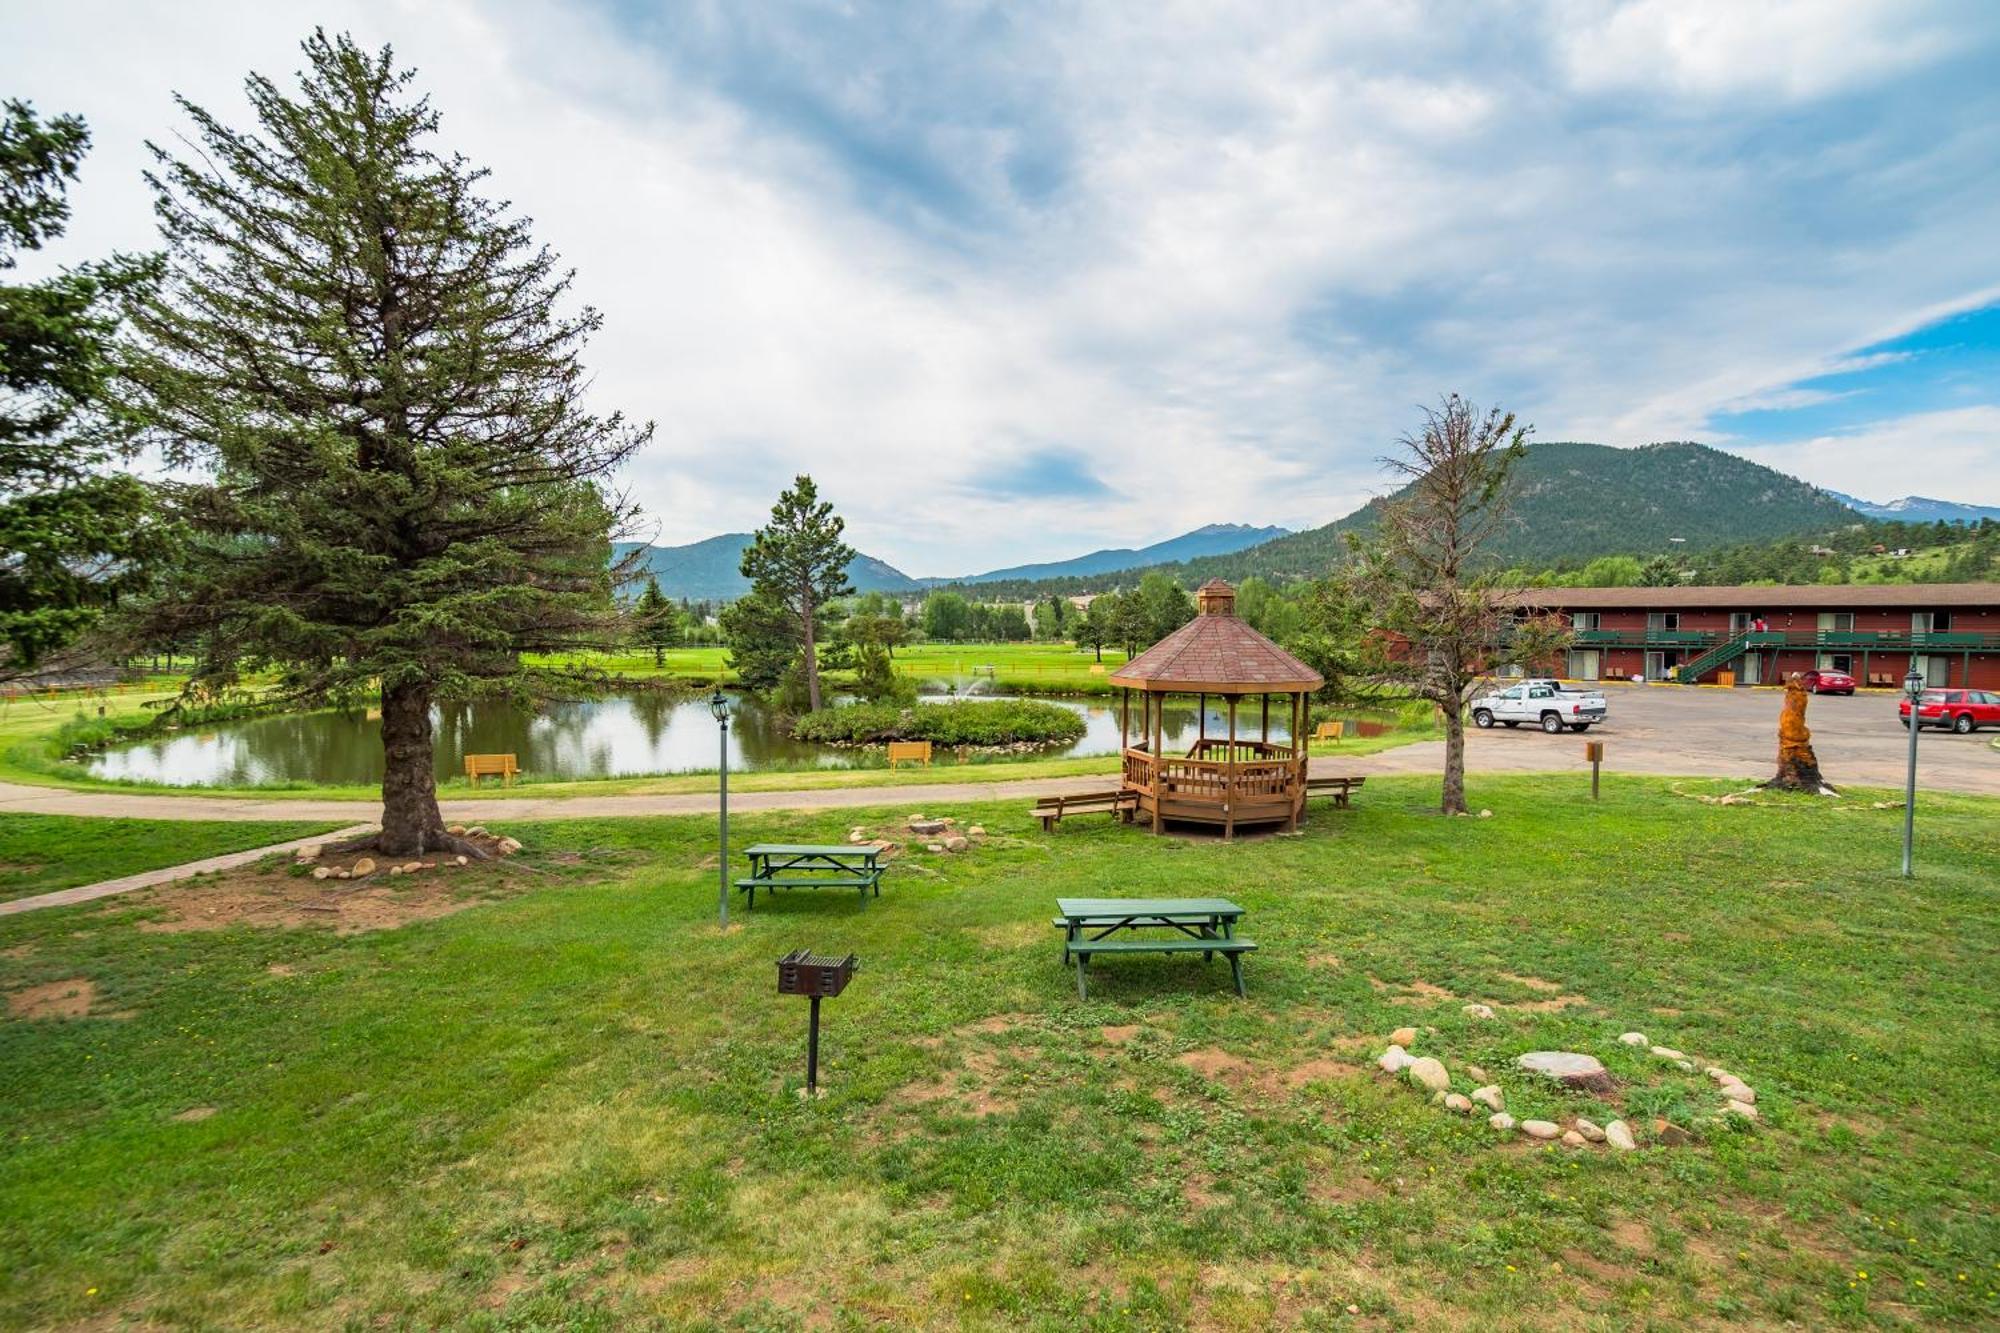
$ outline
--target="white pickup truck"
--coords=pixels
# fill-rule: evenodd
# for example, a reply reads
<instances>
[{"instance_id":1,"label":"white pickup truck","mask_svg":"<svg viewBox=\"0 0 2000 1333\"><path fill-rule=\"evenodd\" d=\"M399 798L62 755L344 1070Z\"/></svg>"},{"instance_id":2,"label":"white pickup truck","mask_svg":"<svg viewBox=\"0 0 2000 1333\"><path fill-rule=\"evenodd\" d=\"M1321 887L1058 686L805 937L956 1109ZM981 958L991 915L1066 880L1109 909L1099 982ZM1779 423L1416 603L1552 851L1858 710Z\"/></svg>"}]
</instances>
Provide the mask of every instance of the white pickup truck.
<instances>
[{"instance_id":1,"label":"white pickup truck","mask_svg":"<svg viewBox=\"0 0 2000 1333\"><path fill-rule=\"evenodd\" d=\"M1479 728L1490 728L1497 723L1513 729L1524 722L1534 723L1547 733L1556 734L1566 728L1579 733L1606 719L1608 708L1605 698L1597 691L1566 691L1552 679L1530 679L1475 698L1471 704L1471 718Z\"/></svg>"}]
</instances>

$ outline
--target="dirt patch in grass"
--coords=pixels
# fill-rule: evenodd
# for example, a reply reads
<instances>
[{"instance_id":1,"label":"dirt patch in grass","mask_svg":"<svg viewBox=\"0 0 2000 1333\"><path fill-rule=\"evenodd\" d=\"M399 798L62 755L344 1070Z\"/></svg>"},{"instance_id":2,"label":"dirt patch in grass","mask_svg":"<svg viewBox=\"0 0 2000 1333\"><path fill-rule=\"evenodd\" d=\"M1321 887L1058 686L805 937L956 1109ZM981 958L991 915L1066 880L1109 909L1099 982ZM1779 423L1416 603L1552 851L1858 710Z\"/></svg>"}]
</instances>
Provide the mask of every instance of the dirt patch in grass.
<instances>
[{"instance_id":1,"label":"dirt patch in grass","mask_svg":"<svg viewBox=\"0 0 2000 1333\"><path fill-rule=\"evenodd\" d=\"M1310 1060L1281 1072L1266 1075L1258 1080L1258 1088L1269 1096L1280 1096L1296 1092L1314 1083L1328 1082L1352 1076L1359 1076L1362 1072L1357 1066L1324 1057Z\"/></svg>"},{"instance_id":2,"label":"dirt patch in grass","mask_svg":"<svg viewBox=\"0 0 2000 1333\"><path fill-rule=\"evenodd\" d=\"M1498 974L1503 979L1529 989L1549 994L1560 992L1563 988L1560 983L1534 976L1508 973L1503 972Z\"/></svg>"},{"instance_id":3,"label":"dirt patch in grass","mask_svg":"<svg viewBox=\"0 0 2000 1333\"><path fill-rule=\"evenodd\" d=\"M177 1113L170 1118L175 1121L182 1123L189 1123L198 1122L209 1118L217 1114L218 1107L204 1105L189 1108Z\"/></svg>"},{"instance_id":4,"label":"dirt patch in grass","mask_svg":"<svg viewBox=\"0 0 2000 1333\"><path fill-rule=\"evenodd\" d=\"M1570 994L1554 996L1539 1000L1496 1005L1495 1007L1515 1012L1543 1013L1560 1011L1571 1007L1588 1005L1590 1001L1585 996Z\"/></svg>"},{"instance_id":5,"label":"dirt patch in grass","mask_svg":"<svg viewBox=\"0 0 2000 1333\"><path fill-rule=\"evenodd\" d=\"M9 1017L26 1021L76 1019L88 1017L116 1019L128 1019L134 1016L131 1012L95 1012L98 995L95 983L88 978L76 977L29 986L9 992L6 997Z\"/></svg>"},{"instance_id":6,"label":"dirt patch in grass","mask_svg":"<svg viewBox=\"0 0 2000 1333\"><path fill-rule=\"evenodd\" d=\"M1001 1052L986 1046L972 1046L963 1052L960 1069L937 1078L904 1085L891 1096L896 1104L911 1107L927 1107L947 1102L958 1113L981 1119L1015 1110L1016 1101L1004 1084L1008 1069ZM1019 1066L1039 1060L1039 1051L1019 1044L1006 1047L1004 1056ZM988 1026L999 1020L1024 1017L1017 1015L1001 1015L960 1031L977 1030L988 1034L1007 1030L1003 1027ZM940 1039L929 1039L934 1046Z\"/></svg>"},{"instance_id":7,"label":"dirt patch in grass","mask_svg":"<svg viewBox=\"0 0 2000 1333\"><path fill-rule=\"evenodd\" d=\"M1372 988L1379 993L1393 993L1391 998L1398 1001L1421 1000L1435 1003L1458 999L1453 992L1424 980L1419 979L1404 983L1393 983L1384 981L1370 974L1367 978Z\"/></svg>"},{"instance_id":8,"label":"dirt patch in grass","mask_svg":"<svg viewBox=\"0 0 2000 1333\"><path fill-rule=\"evenodd\" d=\"M1613 1240L1621 1246L1643 1255L1653 1253L1654 1247L1651 1230L1645 1223L1633 1218L1622 1218L1610 1225L1609 1232Z\"/></svg>"},{"instance_id":9,"label":"dirt patch in grass","mask_svg":"<svg viewBox=\"0 0 2000 1333\"><path fill-rule=\"evenodd\" d=\"M1206 1209L1225 1203L1223 1196L1216 1192L1214 1178L1205 1173L1197 1172L1184 1179L1181 1191L1184 1200L1191 1208Z\"/></svg>"},{"instance_id":10,"label":"dirt patch in grass","mask_svg":"<svg viewBox=\"0 0 2000 1333\"><path fill-rule=\"evenodd\" d=\"M1124 1045L1137 1036L1143 1029L1143 1025L1137 1024L1127 1025L1107 1025L1100 1029L1101 1038L1107 1043L1113 1045Z\"/></svg>"},{"instance_id":11,"label":"dirt patch in grass","mask_svg":"<svg viewBox=\"0 0 2000 1333\"><path fill-rule=\"evenodd\" d=\"M15 959L25 959L32 956L35 950L33 945L24 943L0 951L0 958Z\"/></svg>"},{"instance_id":12,"label":"dirt patch in grass","mask_svg":"<svg viewBox=\"0 0 2000 1333\"><path fill-rule=\"evenodd\" d=\"M448 862L395 877L381 872L359 880L318 880L298 873L287 864L248 866L120 896L103 914L122 913L135 907L159 914L137 924L141 931L159 933L223 930L236 925L278 929L327 928L342 935L394 928L411 922L433 919L518 894L528 888L534 872L503 860L460 867Z\"/></svg>"},{"instance_id":13,"label":"dirt patch in grass","mask_svg":"<svg viewBox=\"0 0 2000 1333\"><path fill-rule=\"evenodd\" d=\"M1254 1072L1250 1063L1218 1047L1207 1047L1177 1056L1174 1062L1208 1080L1241 1086Z\"/></svg>"}]
</instances>

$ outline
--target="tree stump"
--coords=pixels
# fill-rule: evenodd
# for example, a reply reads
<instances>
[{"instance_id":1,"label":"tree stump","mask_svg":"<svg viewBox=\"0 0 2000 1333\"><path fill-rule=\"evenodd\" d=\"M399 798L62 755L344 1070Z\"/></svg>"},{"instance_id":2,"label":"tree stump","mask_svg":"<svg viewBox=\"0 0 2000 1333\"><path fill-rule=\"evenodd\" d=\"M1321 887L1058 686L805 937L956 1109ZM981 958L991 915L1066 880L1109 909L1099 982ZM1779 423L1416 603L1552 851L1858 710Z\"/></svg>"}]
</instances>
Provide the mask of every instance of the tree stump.
<instances>
[{"instance_id":1,"label":"tree stump","mask_svg":"<svg viewBox=\"0 0 2000 1333\"><path fill-rule=\"evenodd\" d=\"M1767 789L1797 791L1825 795L1838 795L1822 775L1810 739L1810 733L1805 718L1809 695L1803 675L1795 672L1787 677L1779 727L1778 765L1775 776L1763 786Z\"/></svg>"}]
</instances>

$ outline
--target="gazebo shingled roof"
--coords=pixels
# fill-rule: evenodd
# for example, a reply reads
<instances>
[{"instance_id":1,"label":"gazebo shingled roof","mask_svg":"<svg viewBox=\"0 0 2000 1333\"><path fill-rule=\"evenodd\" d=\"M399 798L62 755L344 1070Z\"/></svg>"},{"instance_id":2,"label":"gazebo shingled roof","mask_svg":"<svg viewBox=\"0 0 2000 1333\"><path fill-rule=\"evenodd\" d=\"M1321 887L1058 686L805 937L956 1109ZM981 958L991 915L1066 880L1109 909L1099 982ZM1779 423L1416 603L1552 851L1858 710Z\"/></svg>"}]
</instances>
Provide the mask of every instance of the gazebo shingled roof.
<instances>
[{"instance_id":1,"label":"gazebo shingled roof","mask_svg":"<svg viewBox=\"0 0 2000 1333\"><path fill-rule=\"evenodd\" d=\"M1194 619L1120 667L1108 678L1111 684L1153 692L1201 692L1226 695L1312 691L1324 686L1324 677L1239 618L1234 611L1235 590L1221 579L1211 579L1197 590L1198 614Z\"/></svg>"}]
</instances>

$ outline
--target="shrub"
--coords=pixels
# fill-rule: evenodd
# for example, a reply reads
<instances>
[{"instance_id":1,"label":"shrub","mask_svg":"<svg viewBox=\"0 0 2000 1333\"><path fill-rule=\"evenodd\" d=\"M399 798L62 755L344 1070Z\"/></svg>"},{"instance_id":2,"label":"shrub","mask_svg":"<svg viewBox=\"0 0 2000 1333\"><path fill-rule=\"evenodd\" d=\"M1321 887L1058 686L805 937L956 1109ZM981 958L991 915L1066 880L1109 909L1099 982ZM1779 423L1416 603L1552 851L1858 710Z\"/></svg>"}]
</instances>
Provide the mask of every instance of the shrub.
<instances>
[{"instance_id":1,"label":"shrub","mask_svg":"<svg viewBox=\"0 0 2000 1333\"><path fill-rule=\"evenodd\" d=\"M901 707L890 704L847 704L796 718L791 728L797 740L829 744L879 744L894 740L927 740L942 746L996 746L1018 744L1052 745L1073 743L1085 734L1084 718L1072 710L1039 700L999 699L988 702L957 701Z\"/></svg>"}]
</instances>

